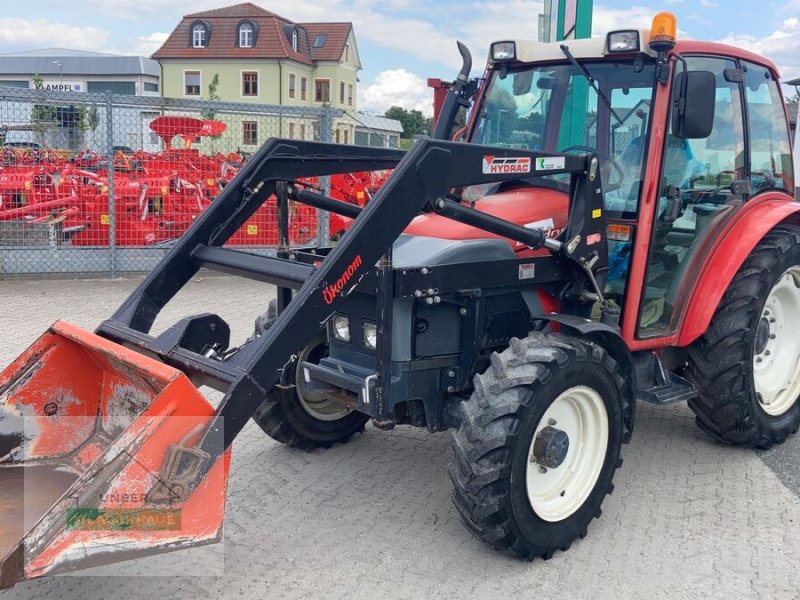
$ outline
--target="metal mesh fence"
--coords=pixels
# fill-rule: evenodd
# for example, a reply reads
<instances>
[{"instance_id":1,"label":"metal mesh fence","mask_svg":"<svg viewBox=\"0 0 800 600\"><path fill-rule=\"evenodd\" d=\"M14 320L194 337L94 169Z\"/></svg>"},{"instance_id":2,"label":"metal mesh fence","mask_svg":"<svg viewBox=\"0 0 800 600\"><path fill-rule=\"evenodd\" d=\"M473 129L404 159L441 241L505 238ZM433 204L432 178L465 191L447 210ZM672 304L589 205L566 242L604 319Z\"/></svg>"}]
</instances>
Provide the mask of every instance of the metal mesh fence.
<instances>
[{"instance_id":1,"label":"metal mesh fence","mask_svg":"<svg viewBox=\"0 0 800 600\"><path fill-rule=\"evenodd\" d=\"M0 88L0 276L27 273L116 273L150 270L164 255L170 246L213 201L215 197L266 139L270 136L330 142L338 110L149 97ZM228 243L248 249L269 252L277 243L276 205L273 198L265 203ZM327 214L302 205L293 205L290 214L290 244L299 245L325 240L328 232ZM308 182L330 190L329 180Z\"/></svg>"}]
</instances>

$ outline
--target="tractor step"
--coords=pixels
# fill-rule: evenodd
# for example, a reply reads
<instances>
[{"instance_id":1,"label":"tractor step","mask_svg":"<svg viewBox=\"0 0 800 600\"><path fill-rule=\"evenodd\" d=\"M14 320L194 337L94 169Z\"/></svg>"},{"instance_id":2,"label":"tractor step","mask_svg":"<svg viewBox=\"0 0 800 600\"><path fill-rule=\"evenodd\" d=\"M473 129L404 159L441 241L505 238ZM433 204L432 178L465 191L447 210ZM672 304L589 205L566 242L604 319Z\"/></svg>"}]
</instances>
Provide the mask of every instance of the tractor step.
<instances>
[{"instance_id":1,"label":"tractor step","mask_svg":"<svg viewBox=\"0 0 800 600\"><path fill-rule=\"evenodd\" d=\"M652 404L663 405L677 403L690 400L696 397L698 392L695 386L689 381L671 372L665 372L666 380L664 384L655 386L639 393L639 399Z\"/></svg>"}]
</instances>

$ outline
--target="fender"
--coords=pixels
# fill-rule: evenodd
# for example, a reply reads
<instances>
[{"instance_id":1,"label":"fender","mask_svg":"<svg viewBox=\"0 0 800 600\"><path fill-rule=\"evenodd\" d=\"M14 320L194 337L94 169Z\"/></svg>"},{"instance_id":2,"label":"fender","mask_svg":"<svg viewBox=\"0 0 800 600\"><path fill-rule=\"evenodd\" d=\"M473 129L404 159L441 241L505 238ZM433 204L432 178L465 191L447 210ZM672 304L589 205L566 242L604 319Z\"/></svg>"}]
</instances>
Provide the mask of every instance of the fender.
<instances>
[{"instance_id":1,"label":"fender","mask_svg":"<svg viewBox=\"0 0 800 600\"><path fill-rule=\"evenodd\" d=\"M602 323L573 315L558 313L536 315L535 319L551 322L559 325L561 330L583 338L598 344L618 363L623 380L622 393L628 397L627 405L623 409L623 442L628 443L631 439L635 418L635 411L637 392L633 357L621 335L618 329Z\"/></svg>"},{"instance_id":2,"label":"fender","mask_svg":"<svg viewBox=\"0 0 800 600\"><path fill-rule=\"evenodd\" d=\"M754 248L767 233L775 227L783 223L797 223L800 219L800 203L793 201L787 201L787 194L770 193L747 203L738 216L718 238L696 280L698 282L690 294L678 338L677 346L686 346L692 343L706 331L723 295L738 270Z\"/></svg>"}]
</instances>

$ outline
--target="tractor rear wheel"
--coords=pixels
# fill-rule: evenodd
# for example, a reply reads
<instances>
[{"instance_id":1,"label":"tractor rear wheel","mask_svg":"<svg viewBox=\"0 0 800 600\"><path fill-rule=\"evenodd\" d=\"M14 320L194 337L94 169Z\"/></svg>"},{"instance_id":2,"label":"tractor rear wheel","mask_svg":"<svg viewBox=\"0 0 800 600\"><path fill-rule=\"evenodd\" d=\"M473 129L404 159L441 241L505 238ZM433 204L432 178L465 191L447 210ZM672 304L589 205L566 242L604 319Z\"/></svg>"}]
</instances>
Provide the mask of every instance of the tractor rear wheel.
<instances>
[{"instance_id":1,"label":"tractor rear wheel","mask_svg":"<svg viewBox=\"0 0 800 600\"><path fill-rule=\"evenodd\" d=\"M328 349L325 331L321 332L298 353L295 362L290 366L294 371L294 386L276 386L268 392L264 400L254 414L253 419L265 433L277 441L290 446L308 450L320 447L328 448L334 444L347 442L355 433L364 431L368 416L353 410L336 399L306 388L299 366L304 361L316 363L327 355ZM256 321L256 337L262 335L271 325L277 315L274 299L270 304L266 313Z\"/></svg>"},{"instance_id":2,"label":"tractor rear wheel","mask_svg":"<svg viewBox=\"0 0 800 600\"><path fill-rule=\"evenodd\" d=\"M715 438L728 444L764 448L785 441L790 434L797 432L800 421L800 338L797 331L800 320L800 228L784 226L775 229L764 237L738 271L724 295L706 333L690 347L687 375L698 387L698 397L689 402L700 428Z\"/></svg>"},{"instance_id":3,"label":"tractor rear wheel","mask_svg":"<svg viewBox=\"0 0 800 600\"><path fill-rule=\"evenodd\" d=\"M490 369L475 378L475 392L460 408L461 423L453 438L454 458L449 471L454 486L453 501L465 525L477 538L489 546L522 559L549 558L558 550L566 550L577 537L585 537L590 520L600 516L603 499L613 490L612 478L621 463L620 452L623 436L623 411L626 400L621 392L623 383L614 360L597 344L559 334L535 332L523 340L513 339L509 349L492 356Z\"/></svg>"}]
</instances>

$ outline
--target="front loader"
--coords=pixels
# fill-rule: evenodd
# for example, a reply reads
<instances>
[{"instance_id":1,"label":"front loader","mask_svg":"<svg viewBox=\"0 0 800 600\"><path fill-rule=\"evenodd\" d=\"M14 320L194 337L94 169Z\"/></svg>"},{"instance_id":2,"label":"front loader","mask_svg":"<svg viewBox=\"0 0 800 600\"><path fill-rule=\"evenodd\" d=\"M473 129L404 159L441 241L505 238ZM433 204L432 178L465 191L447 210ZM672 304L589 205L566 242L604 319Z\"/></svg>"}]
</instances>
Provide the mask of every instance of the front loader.
<instances>
[{"instance_id":1,"label":"front loader","mask_svg":"<svg viewBox=\"0 0 800 600\"><path fill-rule=\"evenodd\" d=\"M251 417L274 440L300 448L328 447L361 431L370 418L378 429L410 424L436 432L454 428L453 501L467 528L482 542L519 558L550 557L584 535L611 490L623 443L631 439L637 401L665 404L688 401L702 429L726 444L763 447L784 441L800 425L800 347L791 324L800 312L800 234L785 116L774 67L763 58L723 45L675 41L675 17L662 12L650 30L622 30L598 39L555 44L509 41L493 43L484 80L470 81L471 58L459 43L464 64L446 99L433 139L420 139L408 152L280 139L269 139L112 317L91 334L59 321L0 376L0 586L96 564L219 540L231 444ZM246 343L232 348L228 323L211 313L188 316L155 337L149 332L160 311L202 267L274 284L278 294ZM334 247L289 249L290 202L298 202L354 220ZM365 207L344 203L303 185L302 178L385 169L393 173ZM280 242L276 258L231 249L224 244L268 198L277 197ZM459 108L470 108L465 143L448 141ZM206 384L225 393L215 408L195 388Z\"/></svg>"}]
</instances>

